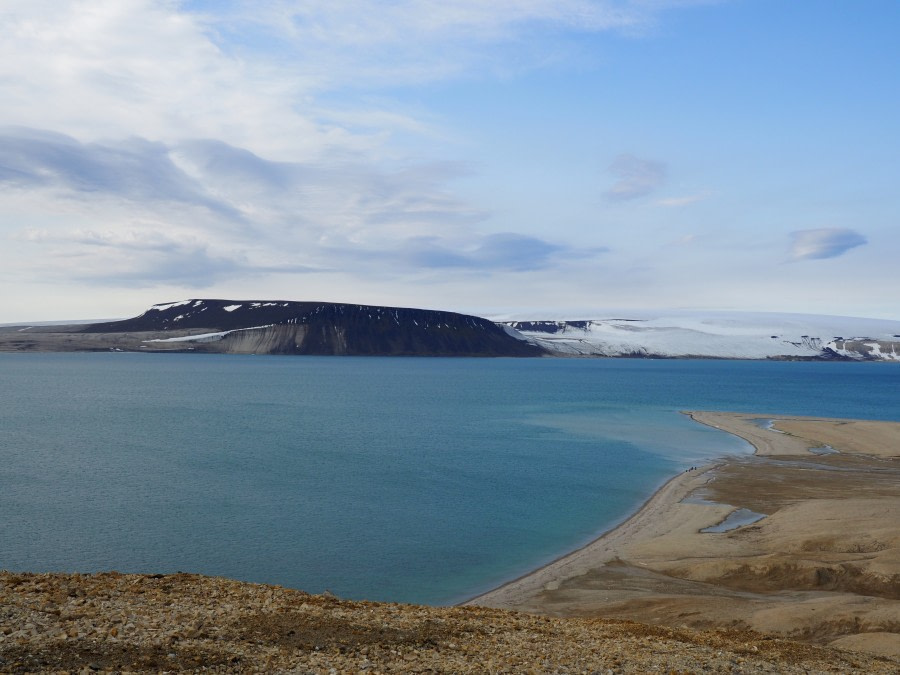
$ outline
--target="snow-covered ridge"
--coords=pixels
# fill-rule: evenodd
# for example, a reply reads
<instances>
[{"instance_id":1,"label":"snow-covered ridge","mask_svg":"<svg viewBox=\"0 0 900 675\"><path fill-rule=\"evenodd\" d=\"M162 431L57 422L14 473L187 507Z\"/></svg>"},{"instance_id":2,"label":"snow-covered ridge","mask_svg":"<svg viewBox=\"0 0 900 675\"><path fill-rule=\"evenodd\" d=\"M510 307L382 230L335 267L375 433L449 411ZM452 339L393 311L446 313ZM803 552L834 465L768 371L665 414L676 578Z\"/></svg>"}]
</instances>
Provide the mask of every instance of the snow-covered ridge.
<instances>
[{"instance_id":1,"label":"snow-covered ridge","mask_svg":"<svg viewBox=\"0 0 900 675\"><path fill-rule=\"evenodd\" d=\"M647 315L640 318L619 318L567 321L503 321L499 325L517 332L526 340L556 354L578 356L618 356L675 358L684 357L752 359L839 359L900 361L900 321L805 315L714 313L704 315L674 313L670 315Z\"/></svg>"}]
</instances>

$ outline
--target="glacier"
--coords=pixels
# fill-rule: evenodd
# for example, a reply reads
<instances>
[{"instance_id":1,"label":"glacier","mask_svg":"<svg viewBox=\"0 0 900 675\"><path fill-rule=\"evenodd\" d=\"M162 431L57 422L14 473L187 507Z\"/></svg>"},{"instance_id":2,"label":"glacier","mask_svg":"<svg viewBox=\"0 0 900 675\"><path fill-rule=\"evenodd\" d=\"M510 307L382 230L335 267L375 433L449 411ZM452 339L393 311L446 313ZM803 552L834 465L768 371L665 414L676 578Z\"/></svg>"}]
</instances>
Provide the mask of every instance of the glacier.
<instances>
[{"instance_id":1,"label":"glacier","mask_svg":"<svg viewBox=\"0 0 900 675\"><path fill-rule=\"evenodd\" d=\"M586 320L504 320L497 323L511 334L558 356L672 358L777 359L828 359L900 361L900 321L800 314L713 312L640 312L623 314L618 312L611 317Z\"/></svg>"}]
</instances>

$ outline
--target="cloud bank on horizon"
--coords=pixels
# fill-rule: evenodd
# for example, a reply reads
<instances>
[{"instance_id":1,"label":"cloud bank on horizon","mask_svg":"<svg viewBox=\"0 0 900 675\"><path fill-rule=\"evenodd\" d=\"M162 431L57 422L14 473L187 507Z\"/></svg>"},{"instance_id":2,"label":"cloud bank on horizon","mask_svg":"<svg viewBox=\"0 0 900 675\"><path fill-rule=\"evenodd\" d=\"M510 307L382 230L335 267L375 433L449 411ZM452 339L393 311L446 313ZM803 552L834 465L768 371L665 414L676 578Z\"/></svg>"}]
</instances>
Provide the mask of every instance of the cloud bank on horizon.
<instances>
[{"instance_id":1,"label":"cloud bank on horizon","mask_svg":"<svg viewBox=\"0 0 900 675\"><path fill-rule=\"evenodd\" d=\"M806 312L899 318L891 282L900 253L898 172L900 93L883 82L898 81L900 54L891 26L900 25L900 4L884 1L853 9L835 1L785 8L781 3L689 0L506 0L488 3L473 0L372 2L155 0L5 0L0 12L0 237L0 322L132 315L153 302L196 296L308 299L433 307L481 314L652 307Z\"/></svg>"}]
</instances>

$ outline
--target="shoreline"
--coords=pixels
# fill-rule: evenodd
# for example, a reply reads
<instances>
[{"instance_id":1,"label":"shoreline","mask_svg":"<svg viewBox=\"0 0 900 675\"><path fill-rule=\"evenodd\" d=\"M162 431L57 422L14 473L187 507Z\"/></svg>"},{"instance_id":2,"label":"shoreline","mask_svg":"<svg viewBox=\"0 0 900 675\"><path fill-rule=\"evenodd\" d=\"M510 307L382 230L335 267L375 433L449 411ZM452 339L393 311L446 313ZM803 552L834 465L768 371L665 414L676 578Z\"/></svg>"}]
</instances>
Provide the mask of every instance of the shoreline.
<instances>
[{"instance_id":1,"label":"shoreline","mask_svg":"<svg viewBox=\"0 0 900 675\"><path fill-rule=\"evenodd\" d=\"M900 422L890 422L765 414L682 411L694 421L739 436L755 447L753 455L727 457L669 479L627 520L586 545L463 603L546 615L624 619L679 628L744 628L771 635L900 658ZM739 510L752 512L761 518L724 531L708 530ZM758 420L771 420L767 429Z\"/></svg>"},{"instance_id":2,"label":"shoreline","mask_svg":"<svg viewBox=\"0 0 900 675\"><path fill-rule=\"evenodd\" d=\"M632 513L621 522L578 548L564 553L537 567L497 586L453 605L458 606L478 605L478 600L496 594L505 594L504 591L526 584L531 585L537 584L545 572L567 569L569 565L576 565L589 555L593 558L597 548L611 546L621 538L626 538L633 535L633 531L641 527L645 521L653 517L661 509L669 505L673 493L686 494L696 489L696 479L720 467L728 460L722 459L672 476L661 485Z\"/></svg>"},{"instance_id":3,"label":"shoreline","mask_svg":"<svg viewBox=\"0 0 900 675\"><path fill-rule=\"evenodd\" d=\"M496 594L505 595L504 591L526 584L533 585L538 583L539 577L552 568L564 569L568 562L575 563L583 557L592 556L598 548L612 546L621 537L628 537L647 519L653 517L659 509L666 507L672 503L672 492L682 495L675 501L679 501L696 488L691 478L697 478L719 468L728 461L731 457L723 457L714 461L674 475L657 488L639 507L621 522L588 542L506 582L453 605L458 606L477 605L479 599ZM760 449L752 440L721 428L711 421L704 421L695 415L703 415L703 411L678 411L696 422L715 429L741 437L753 446L755 455L759 454ZM769 416L759 415L765 420Z\"/></svg>"}]
</instances>

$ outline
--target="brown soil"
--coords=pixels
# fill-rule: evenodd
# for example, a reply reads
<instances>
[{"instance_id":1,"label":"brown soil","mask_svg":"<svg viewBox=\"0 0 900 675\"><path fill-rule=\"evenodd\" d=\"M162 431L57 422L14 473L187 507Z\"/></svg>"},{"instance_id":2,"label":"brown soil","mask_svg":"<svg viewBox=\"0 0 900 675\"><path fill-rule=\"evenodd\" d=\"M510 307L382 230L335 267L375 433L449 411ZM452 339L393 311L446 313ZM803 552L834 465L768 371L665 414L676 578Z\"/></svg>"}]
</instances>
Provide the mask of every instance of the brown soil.
<instances>
[{"instance_id":1,"label":"brown soil","mask_svg":"<svg viewBox=\"0 0 900 675\"><path fill-rule=\"evenodd\" d=\"M280 588L191 575L123 575L115 573L88 575L0 573L0 672L215 672L390 673L647 673L891 673L900 666L896 660L797 643L745 630L693 631L596 618L557 618L476 607L437 608L347 601Z\"/></svg>"}]
</instances>

